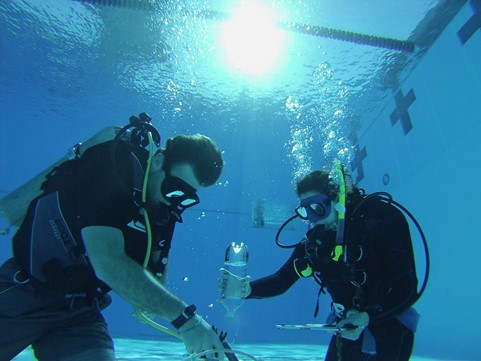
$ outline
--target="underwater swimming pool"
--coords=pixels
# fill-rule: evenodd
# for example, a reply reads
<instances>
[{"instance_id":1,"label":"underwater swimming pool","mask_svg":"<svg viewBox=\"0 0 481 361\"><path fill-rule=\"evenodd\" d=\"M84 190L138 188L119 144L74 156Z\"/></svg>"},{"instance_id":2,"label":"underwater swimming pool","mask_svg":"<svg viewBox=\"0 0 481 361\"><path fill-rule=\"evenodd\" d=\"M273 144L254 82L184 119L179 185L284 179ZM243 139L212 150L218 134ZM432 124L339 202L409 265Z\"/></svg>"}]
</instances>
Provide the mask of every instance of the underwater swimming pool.
<instances>
[{"instance_id":1,"label":"underwater swimming pool","mask_svg":"<svg viewBox=\"0 0 481 361\"><path fill-rule=\"evenodd\" d=\"M282 361L286 360L307 361L319 361L323 360L327 347L321 345L305 344L281 344L266 343L262 344L241 344L232 349L238 351L237 354L239 361ZM185 353L185 349L183 344L178 342L165 342L149 341L134 339L115 339L117 350L116 350L118 359L124 361L151 361L158 360L162 361L177 360L187 361L192 360ZM17 361L29 361L34 360L31 350L27 350L13 360ZM411 361L435 361L436 359L412 356Z\"/></svg>"},{"instance_id":2,"label":"underwater swimming pool","mask_svg":"<svg viewBox=\"0 0 481 361\"><path fill-rule=\"evenodd\" d=\"M266 23L258 6L246 10L248 25L233 30L225 25L242 1L136 1L11 0L0 3L0 189L2 198L64 155L67 149L107 126L127 124L130 115L149 112L164 141L175 134L202 133L211 136L224 152L225 170L217 185L200 192L201 204L185 213L185 223L177 227L172 250L169 287L181 297L195 303L209 322L230 331L240 348L259 359L321 360L329 338L326 333L277 330L276 323L322 323L330 308L329 296L320 297L320 316L313 318L318 288L314 282L299 282L282 297L244 303L234 319L226 317L224 307L216 302L218 270L223 264L225 249L231 241L247 243L250 253L248 271L254 278L272 273L284 262L288 254L274 244L275 233L297 205L292 181L307 170L331 166L337 158L367 192L388 191L417 217L429 241L432 273L425 293L416 306L422 316L415 342L415 360L481 360L477 329L481 317L476 311L481 291L477 286L479 238L476 227L480 193L475 189L479 175L481 94L480 0L425 0L352 2L347 0L300 1L274 0L261 2L268 10L271 28L256 28ZM116 295L113 304L105 312L112 334L117 340L118 357L133 359L182 359L182 346L131 318L132 308ZM11 255L10 239L16 229L1 219L0 261ZM413 231L419 280L424 277L425 263L421 241ZM307 229L298 221L283 233L292 242L299 240ZM308 354L293 353L293 344L308 350ZM146 340L159 340L162 351L151 346ZM32 359L27 351L18 360ZM228 36L251 35L247 40ZM267 39L259 35L272 31Z\"/></svg>"}]
</instances>

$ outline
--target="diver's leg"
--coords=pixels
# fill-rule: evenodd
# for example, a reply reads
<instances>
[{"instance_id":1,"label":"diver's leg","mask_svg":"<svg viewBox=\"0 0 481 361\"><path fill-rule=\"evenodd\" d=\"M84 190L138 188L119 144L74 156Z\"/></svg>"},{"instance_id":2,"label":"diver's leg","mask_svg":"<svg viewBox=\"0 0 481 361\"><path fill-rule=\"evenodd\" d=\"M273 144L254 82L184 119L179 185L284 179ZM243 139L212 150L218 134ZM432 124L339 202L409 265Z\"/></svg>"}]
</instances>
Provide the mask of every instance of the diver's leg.
<instances>
[{"instance_id":1,"label":"diver's leg","mask_svg":"<svg viewBox=\"0 0 481 361\"><path fill-rule=\"evenodd\" d=\"M22 276L16 263L13 259L8 259L0 268L0 361L11 360L28 346L48 328L48 326L43 317L37 312L50 303L38 294L27 278Z\"/></svg>"},{"instance_id":2,"label":"diver's leg","mask_svg":"<svg viewBox=\"0 0 481 361\"><path fill-rule=\"evenodd\" d=\"M377 345L378 357L376 360L383 361L408 361L412 352L414 340L414 333L401 324L397 319L386 321L386 322L375 331L375 336Z\"/></svg>"},{"instance_id":3,"label":"diver's leg","mask_svg":"<svg viewBox=\"0 0 481 361\"><path fill-rule=\"evenodd\" d=\"M79 307L72 308L70 303L61 292L49 290L22 276L15 261L11 258L0 267L0 361L10 360L31 344L39 360L51 361L62 360L95 348L98 356L89 360L113 360L113 343L108 333L107 326L101 314L97 304L89 305L80 303Z\"/></svg>"},{"instance_id":4,"label":"diver's leg","mask_svg":"<svg viewBox=\"0 0 481 361\"><path fill-rule=\"evenodd\" d=\"M95 348L93 349L87 350L76 354L64 357L57 359L60 361L94 361L92 360L99 361L111 361L115 360L114 350L110 349Z\"/></svg>"},{"instance_id":5,"label":"diver's leg","mask_svg":"<svg viewBox=\"0 0 481 361\"><path fill-rule=\"evenodd\" d=\"M67 321L51 331L40 339L33 343L35 354L39 361L89 361L93 360L100 361L111 361L115 360L113 342L109 334L107 325L98 308L94 307L80 307L82 308L70 311L71 315Z\"/></svg>"},{"instance_id":6,"label":"diver's leg","mask_svg":"<svg viewBox=\"0 0 481 361\"><path fill-rule=\"evenodd\" d=\"M345 361L357 361L364 360L361 356L365 356L361 353L362 345L362 335L358 340L354 341L335 336L334 335L331 339L327 353L324 361L336 361L340 360ZM339 359L339 349L341 354Z\"/></svg>"}]
</instances>

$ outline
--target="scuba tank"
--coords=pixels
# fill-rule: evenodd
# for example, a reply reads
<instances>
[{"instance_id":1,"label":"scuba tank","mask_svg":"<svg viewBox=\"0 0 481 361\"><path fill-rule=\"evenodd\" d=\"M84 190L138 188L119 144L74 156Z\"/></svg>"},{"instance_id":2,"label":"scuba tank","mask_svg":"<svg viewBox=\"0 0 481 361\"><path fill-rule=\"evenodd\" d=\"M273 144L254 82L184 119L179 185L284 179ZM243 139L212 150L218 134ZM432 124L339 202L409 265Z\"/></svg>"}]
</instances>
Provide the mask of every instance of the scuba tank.
<instances>
[{"instance_id":1,"label":"scuba tank","mask_svg":"<svg viewBox=\"0 0 481 361\"><path fill-rule=\"evenodd\" d=\"M34 199L42 193L41 187L45 180L48 174L52 173L54 169L67 160L80 157L87 149L95 145L114 139L122 127L111 126L103 129L86 141L82 143L78 143L68 150L66 155L37 175L13 191L8 194L0 200L0 214L10 226L19 227L25 216L30 203Z\"/></svg>"},{"instance_id":2,"label":"scuba tank","mask_svg":"<svg viewBox=\"0 0 481 361\"><path fill-rule=\"evenodd\" d=\"M129 124L123 127L115 126L111 126L103 129L84 142L80 142L71 147L62 158L4 197L0 201L0 214L10 226L19 227L21 224L27 212L30 202L42 193L42 185L50 174L63 163L69 160L80 158L86 150L96 145L113 140L117 142L120 140L128 140L145 148L148 144L148 140L145 135L147 132L151 132L153 137L153 141L159 148L160 144L160 136L158 132L150 123L151 119L147 113L140 113L138 117L132 115L129 119Z\"/></svg>"}]
</instances>

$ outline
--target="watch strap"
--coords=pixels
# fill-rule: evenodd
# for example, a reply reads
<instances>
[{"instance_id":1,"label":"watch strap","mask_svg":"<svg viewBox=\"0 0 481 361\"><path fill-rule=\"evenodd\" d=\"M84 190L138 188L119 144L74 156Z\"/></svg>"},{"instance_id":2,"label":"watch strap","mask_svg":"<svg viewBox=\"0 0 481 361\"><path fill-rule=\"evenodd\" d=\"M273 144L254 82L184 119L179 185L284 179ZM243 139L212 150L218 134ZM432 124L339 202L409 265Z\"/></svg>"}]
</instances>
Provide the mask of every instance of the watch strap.
<instances>
[{"instance_id":1,"label":"watch strap","mask_svg":"<svg viewBox=\"0 0 481 361\"><path fill-rule=\"evenodd\" d=\"M188 306L187 306L179 316L171 322L172 326L176 328L176 329L180 329L184 324L196 315L196 306L192 304Z\"/></svg>"}]
</instances>

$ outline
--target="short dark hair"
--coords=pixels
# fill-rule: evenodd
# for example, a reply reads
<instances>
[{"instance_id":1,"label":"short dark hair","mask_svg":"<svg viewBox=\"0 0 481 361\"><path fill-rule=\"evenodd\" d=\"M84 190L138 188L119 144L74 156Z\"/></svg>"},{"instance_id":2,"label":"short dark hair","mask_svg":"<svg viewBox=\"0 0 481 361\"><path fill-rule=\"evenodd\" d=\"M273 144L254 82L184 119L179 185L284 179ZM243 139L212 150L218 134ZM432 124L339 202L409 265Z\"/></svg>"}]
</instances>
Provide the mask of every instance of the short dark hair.
<instances>
[{"instance_id":1,"label":"short dark hair","mask_svg":"<svg viewBox=\"0 0 481 361\"><path fill-rule=\"evenodd\" d=\"M161 150L164 156L164 170L170 170L172 165L186 163L192 165L194 174L201 185L205 187L213 185L217 181L221 174L223 167L223 161L221 152L212 139L202 134L196 134L194 135L179 135L169 138L166 143L165 149Z\"/></svg>"},{"instance_id":2,"label":"short dark hair","mask_svg":"<svg viewBox=\"0 0 481 361\"><path fill-rule=\"evenodd\" d=\"M337 199L339 190L339 185L335 184L327 171L321 171L317 170L309 173L301 178L296 184L296 193L298 197L301 194L313 191L326 194L330 199L331 201L335 201Z\"/></svg>"}]
</instances>

